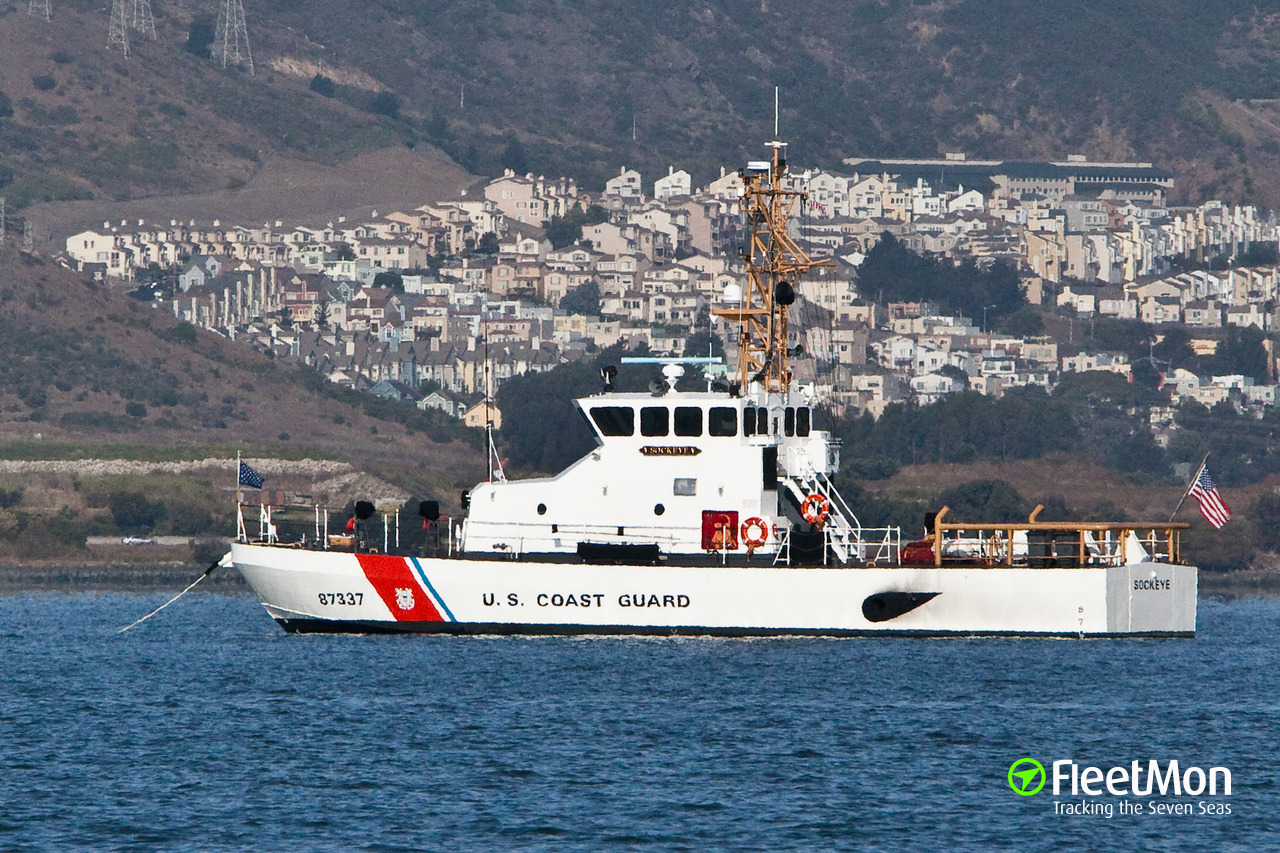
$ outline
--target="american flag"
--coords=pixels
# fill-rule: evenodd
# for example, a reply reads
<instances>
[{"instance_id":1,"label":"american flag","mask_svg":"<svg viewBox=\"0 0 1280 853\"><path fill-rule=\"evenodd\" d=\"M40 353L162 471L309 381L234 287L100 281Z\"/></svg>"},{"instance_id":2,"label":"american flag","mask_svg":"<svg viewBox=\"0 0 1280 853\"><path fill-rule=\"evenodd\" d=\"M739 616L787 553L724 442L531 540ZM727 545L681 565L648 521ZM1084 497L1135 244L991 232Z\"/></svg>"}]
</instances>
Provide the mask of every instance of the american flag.
<instances>
[{"instance_id":1,"label":"american flag","mask_svg":"<svg viewBox=\"0 0 1280 853\"><path fill-rule=\"evenodd\" d=\"M256 489L261 489L264 483L263 477L259 474L246 463L242 461L239 464L238 485L245 486Z\"/></svg>"},{"instance_id":2,"label":"american flag","mask_svg":"<svg viewBox=\"0 0 1280 853\"><path fill-rule=\"evenodd\" d=\"M1189 493L1197 502L1203 517L1216 529L1220 529L1231 517L1232 513L1228 506L1224 503L1206 466L1202 466L1201 470L1191 488Z\"/></svg>"}]
</instances>

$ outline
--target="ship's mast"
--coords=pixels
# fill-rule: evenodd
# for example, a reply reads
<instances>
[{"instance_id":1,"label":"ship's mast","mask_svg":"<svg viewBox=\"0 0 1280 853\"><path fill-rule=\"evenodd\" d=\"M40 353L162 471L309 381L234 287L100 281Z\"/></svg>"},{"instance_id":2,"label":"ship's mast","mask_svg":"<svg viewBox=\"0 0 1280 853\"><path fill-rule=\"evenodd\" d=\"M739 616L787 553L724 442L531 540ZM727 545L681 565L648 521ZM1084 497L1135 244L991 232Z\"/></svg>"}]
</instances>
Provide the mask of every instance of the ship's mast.
<instances>
[{"instance_id":1,"label":"ship's mast","mask_svg":"<svg viewBox=\"0 0 1280 853\"><path fill-rule=\"evenodd\" d=\"M740 324L738 380L744 390L757 381L766 392L786 393L790 382L787 343L787 311L795 301L798 278L811 268L831 264L830 259L812 260L788 233L788 222L797 203L807 199L807 193L784 187L787 168L785 153L786 143L775 141L768 144L772 151L771 161L751 161L739 174L743 182L742 212L746 223L747 243L742 252L747 279L740 304L713 310L715 315Z\"/></svg>"}]
</instances>

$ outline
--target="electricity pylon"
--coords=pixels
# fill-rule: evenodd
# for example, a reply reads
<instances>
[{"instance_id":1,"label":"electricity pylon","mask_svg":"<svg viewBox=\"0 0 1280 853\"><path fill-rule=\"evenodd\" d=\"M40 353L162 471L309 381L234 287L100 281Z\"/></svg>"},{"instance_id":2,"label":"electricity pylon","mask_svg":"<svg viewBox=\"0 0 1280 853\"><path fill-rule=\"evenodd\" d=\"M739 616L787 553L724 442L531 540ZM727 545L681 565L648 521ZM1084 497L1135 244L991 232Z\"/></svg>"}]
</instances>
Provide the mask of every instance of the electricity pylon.
<instances>
[{"instance_id":1,"label":"electricity pylon","mask_svg":"<svg viewBox=\"0 0 1280 853\"><path fill-rule=\"evenodd\" d=\"M129 55L129 47L127 17L125 9L125 0L112 0L111 14L109 26L108 49L118 45L127 59Z\"/></svg>"},{"instance_id":2,"label":"electricity pylon","mask_svg":"<svg viewBox=\"0 0 1280 853\"><path fill-rule=\"evenodd\" d=\"M250 77L254 73L244 10L242 0L222 0L217 22L214 51L214 58L220 60L224 69L230 63L246 65Z\"/></svg>"},{"instance_id":3,"label":"electricity pylon","mask_svg":"<svg viewBox=\"0 0 1280 853\"><path fill-rule=\"evenodd\" d=\"M156 39L155 25L150 0L134 0L131 26L142 33Z\"/></svg>"}]
</instances>

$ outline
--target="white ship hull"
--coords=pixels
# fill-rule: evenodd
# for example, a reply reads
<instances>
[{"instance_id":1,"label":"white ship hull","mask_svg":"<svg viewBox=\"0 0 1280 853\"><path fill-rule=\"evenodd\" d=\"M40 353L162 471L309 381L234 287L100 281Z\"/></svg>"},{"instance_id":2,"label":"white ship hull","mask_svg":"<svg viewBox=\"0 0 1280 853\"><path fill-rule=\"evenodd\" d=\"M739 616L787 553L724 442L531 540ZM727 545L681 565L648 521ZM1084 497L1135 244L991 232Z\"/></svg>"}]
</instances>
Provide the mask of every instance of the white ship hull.
<instances>
[{"instance_id":1,"label":"white ship hull","mask_svg":"<svg viewBox=\"0 0 1280 853\"><path fill-rule=\"evenodd\" d=\"M316 551L238 543L232 545L232 560L272 616L285 630L303 632L420 632L470 634L670 634L746 636L799 635L885 635L1195 636L1197 573L1194 567L1157 562L1107 567L1035 568L991 566L811 568L769 567L586 565L581 563L408 557Z\"/></svg>"}]
</instances>

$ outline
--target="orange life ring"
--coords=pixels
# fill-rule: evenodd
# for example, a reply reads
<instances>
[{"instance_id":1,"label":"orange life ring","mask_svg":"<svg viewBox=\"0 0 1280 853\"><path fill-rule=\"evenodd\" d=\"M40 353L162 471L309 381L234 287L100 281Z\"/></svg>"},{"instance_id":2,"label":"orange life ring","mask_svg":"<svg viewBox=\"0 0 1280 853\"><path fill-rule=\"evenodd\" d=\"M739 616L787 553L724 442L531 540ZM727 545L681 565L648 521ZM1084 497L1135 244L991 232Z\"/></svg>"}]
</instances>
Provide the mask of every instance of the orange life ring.
<instances>
[{"instance_id":1,"label":"orange life ring","mask_svg":"<svg viewBox=\"0 0 1280 853\"><path fill-rule=\"evenodd\" d=\"M741 537L743 544L752 549L763 546L770 535L770 524L759 517L752 517L741 523Z\"/></svg>"},{"instance_id":2,"label":"orange life ring","mask_svg":"<svg viewBox=\"0 0 1280 853\"><path fill-rule=\"evenodd\" d=\"M801 505L801 514L809 524L819 524L826 520L830 507L828 499L820 493L813 493L806 496Z\"/></svg>"}]
</instances>

